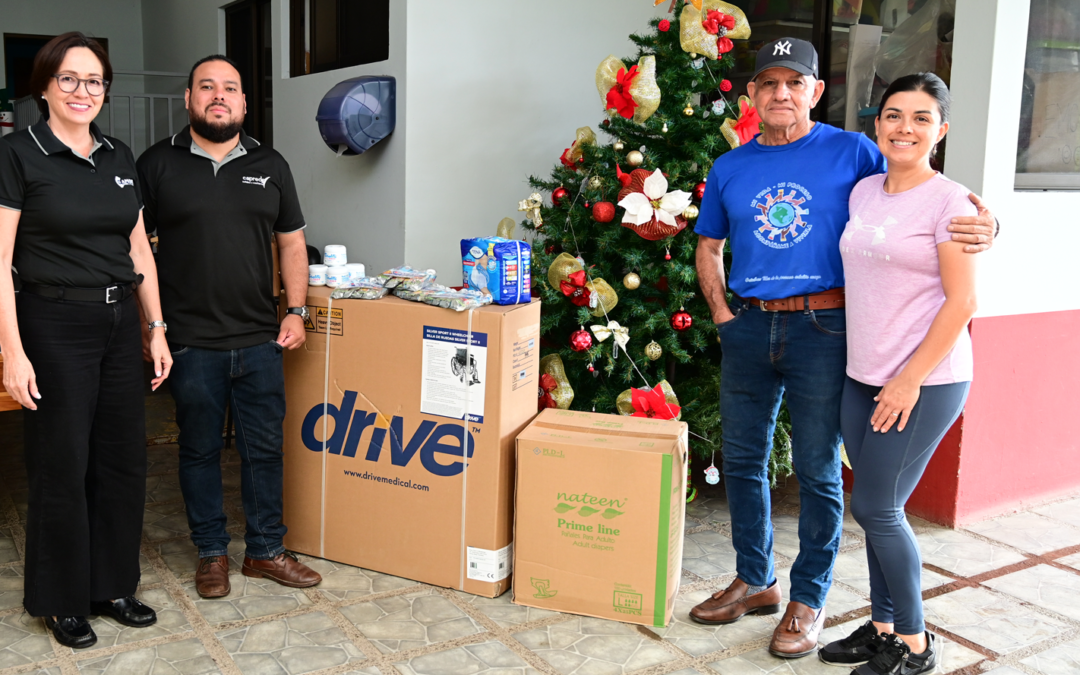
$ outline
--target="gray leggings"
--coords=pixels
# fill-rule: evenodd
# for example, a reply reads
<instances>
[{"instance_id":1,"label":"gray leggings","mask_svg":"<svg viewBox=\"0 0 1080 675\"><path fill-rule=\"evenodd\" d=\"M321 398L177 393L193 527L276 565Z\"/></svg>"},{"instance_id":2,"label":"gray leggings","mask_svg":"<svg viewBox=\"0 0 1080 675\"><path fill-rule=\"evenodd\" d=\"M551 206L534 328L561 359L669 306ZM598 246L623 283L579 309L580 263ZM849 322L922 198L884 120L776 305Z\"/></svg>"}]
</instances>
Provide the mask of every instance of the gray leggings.
<instances>
[{"instance_id":1,"label":"gray leggings","mask_svg":"<svg viewBox=\"0 0 1080 675\"><path fill-rule=\"evenodd\" d=\"M874 432L870 424L877 403L873 400L882 387L863 384L848 377L845 383L841 406L841 428L847 454L853 469L854 481L851 498L851 514L866 532L873 621L894 624L894 632L908 636L924 632L921 586L921 559L918 544L905 516L904 506L918 483L935 449L962 411L971 382L924 386L903 432L898 432L895 425L886 433Z\"/></svg>"}]
</instances>

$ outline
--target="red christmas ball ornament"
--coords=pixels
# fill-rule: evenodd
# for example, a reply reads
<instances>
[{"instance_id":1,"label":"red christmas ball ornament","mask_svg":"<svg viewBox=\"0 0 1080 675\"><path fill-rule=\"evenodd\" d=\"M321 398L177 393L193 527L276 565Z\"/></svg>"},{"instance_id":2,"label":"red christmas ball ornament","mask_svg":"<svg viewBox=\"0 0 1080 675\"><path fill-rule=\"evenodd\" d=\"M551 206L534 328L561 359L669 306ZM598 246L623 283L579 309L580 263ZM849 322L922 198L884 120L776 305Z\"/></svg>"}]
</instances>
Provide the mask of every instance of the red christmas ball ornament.
<instances>
[{"instance_id":1,"label":"red christmas ball ornament","mask_svg":"<svg viewBox=\"0 0 1080 675\"><path fill-rule=\"evenodd\" d=\"M681 307L680 310L674 313L671 318L671 324L673 329L680 332L687 330L692 326L693 322L692 316Z\"/></svg>"},{"instance_id":2,"label":"red christmas ball ornament","mask_svg":"<svg viewBox=\"0 0 1080 675\"><path fill-rule=\"evenodd\" d=\"M546 254L551 254L555 252L556 246L553 244L549 244L544 249Z\"/></svg>"},{"instance_id":3,"label":"red christmas ball ornament","mask_svg":"<svg viewBox=\"0 0 1080 675\"><path fill-rule=\"evenodd\" d=\"M560 186L552 192L552 201L553 205L557 206L561 206L561 201L569 196L569 192L565 188Z\"/></svg>"},{"instance_id":4,"label":"red christmas ball ornament","mask_svg":"<svg viewBox=\"0 0 1080 675\"><path fill-rule=\"evenodd\" d=\"M587 367L587 370L591 373L595 372L594 364L590 362Z\"/></svg>"},{"instance_id":5,"label":"red christmas ball ornament","mask_svg":"<svg viewBox=\"0 0 1080 675\"><path fill-rule=\"evenodd\" d=\"M584 204L584 206L587 210L590 206L590 203L587 199Z\"/></svg>"},{"instance_id":6,"label":"red christmas ball ornament","mask_svg":"<svg viewBox=\"0 0 1080 675\"><path fill-rule=\"evenodd\" d=\"M616 212L616 206L610 202L597 202L593 207L593 219L600 223L607 223L612 221Z\"/></svg>"},{"instance_id":7,"label":"red christmas ball ornament","mask_svg":"<svg viewBox=\"0 0 1080 675\"><path fill-rule=\"evenodd\" d=\"M670 261L672 258L670 252L666 252L665 255L665 259L666 261Z\"/></svg>"},{"instance_id":8,"label":"red christmas ball ornament","mask_svg":"<svg viewBox=\"0 0 1080 675\"><path fill-rule=\"evenodd\" d=\"M670 30L671 25L669 20L664 19L659 22L658 26L658 30L662 32L666 32Z\"/></svg>"},{"instance_id":9,"label":"red christmas ball ornament","mask_svg":"<svg viewBox=\"0 0 1080 675\"><path fill-rule=\"evenodd\" d=\"M702 182L697 184L694 188L693 193L693 200L700 202L703 198L705 193L706 187L706 182Z\"/></svg>"},{"instance_id":10,"label":"red christmas ball ornament","mask_svg":"<svg viewBox=\"0 0 1080 675\"><path fill-rule=\"evenodd\" d=\"M610 120L606 119L605 119L601 122L601 126L605 127L609 127L610 125Z\"/></svg>"},{"instance_id":11,"label":"red christmas ball ornament","mask_svg":"<svg viewBox=\"0 0 1080 675\"><path fill-rule=\"evenodd\" d=\"M579 352L588 350L593 345L593 339L590 333L582 327L577 331L572 332L569 339L569 343L572 350Z\"/></svg>"},{"instance_id":12,"label":"red christmas ball ornament","mask_svg":"<svg viewBox=\"0 0 1080 675\"><path fill-rule=\"evenodd\" d=\"M727 92L731 91L733 85L729 80L723 79L720 84L720 91Z\"/></svg>"}]
</instances>

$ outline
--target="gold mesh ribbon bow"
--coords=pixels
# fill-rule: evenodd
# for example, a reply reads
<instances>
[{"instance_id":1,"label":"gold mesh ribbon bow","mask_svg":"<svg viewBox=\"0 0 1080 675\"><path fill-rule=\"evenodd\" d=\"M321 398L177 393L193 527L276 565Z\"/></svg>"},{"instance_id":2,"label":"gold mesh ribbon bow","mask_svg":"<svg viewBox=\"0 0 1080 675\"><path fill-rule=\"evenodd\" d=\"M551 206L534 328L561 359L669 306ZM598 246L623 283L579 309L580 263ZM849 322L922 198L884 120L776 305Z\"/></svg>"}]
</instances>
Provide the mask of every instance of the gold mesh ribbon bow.
<instances>
[{"instance_id":1,"label":"gold mesh ribbon bow","mask_svg":"<svg viewBox=\"0 0 1080 675\"><path fill-rule=\"evenodd\" d=\"M638 63L636 72L625 92L636 104L632 118L634 122L641 124L651 117L659 107L661 99L661 92L656 82L656 65L655 56L649 55L641 58ZM609 94L615 86L620 86L619 73L622 69L625 78L630 71L621 60L613 56L609 56L599 66L596 72L596 86L606 109L609 104Z\"/></svg>"},{"instance_id":2,"label":"gold mesh ribbon bow","mask_svg":"<svg viewBox=\"0 0 1080 675\"><path fill-rule=\"evenodd\" d=\"M564 151L562 158L564 165L574 167L584 154L583 145L596 145L596 137L595 133L589 126L576 129L576 138L572 145Z\"/></svg>"},{"instance_id":3,"label":"gold mesh ribbon bow","mask_svg":"<svg viewBox=\"0 0 1080 675\"><path fill-rule=\"evenodd\" d=\"M702 0L702 2L685 5L679 20L681 46L685 52L700 54L714 60L720 57L717 45L718 35L708 32L702 24L710 11L715 10L735 18L735 26L723 35L731 39L749 39L751 32L747 18L741 9L723 0Z\"/></svg>"},{"instance_id":4,"label":"gold mesh ribbon bow","mask_svg":"<svg viewBox=\"0 0 1080 675\"><path fill-rule=\"evenodd\" d=\"M526 199L519 202L518 211L526 212L526 218L531 221L537 229L541 228L543 224L543 220L541 214L542 198L540 194L534 192Z\"/></svg>"},{"instance_id":5,"label":"gold mesh ribbon bow","mask_svg":"<svg viewBox=\"0 0 1080 675\"><path fill-rule=\"evenodd\" d=\"M569 409L574 397L574 391L567 377L563 361L558 354L551 354L540 359L540 375L550 375L557 384L556 388L547 392L554 401L558 409Z\"/></svg>"},{"instance_id":6,"label":"gold mesh ribbon bow","mask_svg":"<svg viewBox=\"0 0 1080 675\"><path fill-rule=\"evenodd\" d=\"M617 347L613 350L616 359L620 347L625 351L629 339L629 333L628 328L622 326L616 321L610 321L607 326L599 325L591 325L591 330L599 342L603 342L610 337L614 337L614 342Z\"/></svg>"}]
</instances>

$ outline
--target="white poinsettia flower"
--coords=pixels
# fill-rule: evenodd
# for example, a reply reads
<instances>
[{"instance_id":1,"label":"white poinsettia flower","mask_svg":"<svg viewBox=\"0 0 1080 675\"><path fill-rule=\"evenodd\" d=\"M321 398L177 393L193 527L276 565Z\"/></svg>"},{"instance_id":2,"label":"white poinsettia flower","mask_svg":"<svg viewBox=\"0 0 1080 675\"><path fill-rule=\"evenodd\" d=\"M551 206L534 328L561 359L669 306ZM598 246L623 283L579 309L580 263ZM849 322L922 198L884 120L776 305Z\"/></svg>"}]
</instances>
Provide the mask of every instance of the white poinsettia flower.
<instances>
[{"instance_id":1,"label":"white poinsettia flower","mask_svg":"<svg viewBox=\"0 0 1080 675\"><path fill-rule=\"evenodd\" d=\"M659 221L671 226L677 226L675 217L681 214L690 205L692 197L690 193L678 190L667 193L668 184L666 176L658 169L643 182L643 192L634 192L627 196L617 204L625 209L622 222L640 225L650 222L654 217Z\"/></svg>"}]
</instances>

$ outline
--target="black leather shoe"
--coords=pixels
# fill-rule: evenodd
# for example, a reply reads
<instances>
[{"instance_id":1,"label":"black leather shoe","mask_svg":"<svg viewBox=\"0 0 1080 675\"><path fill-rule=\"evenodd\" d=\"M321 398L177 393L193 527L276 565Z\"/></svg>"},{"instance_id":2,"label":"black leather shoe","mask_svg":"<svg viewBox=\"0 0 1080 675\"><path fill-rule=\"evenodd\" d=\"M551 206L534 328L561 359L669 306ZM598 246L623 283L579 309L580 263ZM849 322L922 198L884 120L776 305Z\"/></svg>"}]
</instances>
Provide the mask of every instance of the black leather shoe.
<instances>
[{"instance_id":1,"label":"black leather shoe","mask_svg":"<svg viewBox=\"0 0 1080 675\"><path fill-rule=\"evenodd\" d=\"M52 631L55 638L62 645L75 649L87 648L97 643L97 636L84 616L61 616L54 619L50 616L45 616L44 620L46 627Z\"/></svg>"},{"instance_id":2,"label":"black leather shoe","mask_svg":"<svg viewBox=\"0 0 1080 675\"><path fill-rule=\"evenodd\" d=\"M133 627L146 627L154 624L157 618L154 610L142 603L133 596L130 596L111 601L95 601L91 603L91 614L108 616L122 624Z\"/></svg>"}]
</instances>

